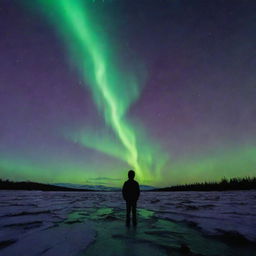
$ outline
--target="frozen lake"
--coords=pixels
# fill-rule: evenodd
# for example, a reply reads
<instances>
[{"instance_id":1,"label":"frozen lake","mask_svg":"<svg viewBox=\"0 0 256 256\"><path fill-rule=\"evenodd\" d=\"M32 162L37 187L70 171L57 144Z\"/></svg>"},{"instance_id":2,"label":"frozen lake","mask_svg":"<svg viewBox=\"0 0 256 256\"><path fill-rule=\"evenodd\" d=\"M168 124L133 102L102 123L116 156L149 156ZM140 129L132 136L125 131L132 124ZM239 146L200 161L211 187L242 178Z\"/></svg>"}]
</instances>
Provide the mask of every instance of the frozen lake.
<instances>
[{"instance_id":1,"label":"frozen lake","mask_svg":"<svg viewBox=\"0 0 256 256\"><path fill-rule=\"evenodd\" d=\"M0 256L61 255L75 255L79 256L88 255L163 255L256 255L256 191L203 192L142 192L138 205L138 224L137 228L125 226L125 205L120 192L51 192L29 191L0 191Z\"/></svg>"}]
</instances>

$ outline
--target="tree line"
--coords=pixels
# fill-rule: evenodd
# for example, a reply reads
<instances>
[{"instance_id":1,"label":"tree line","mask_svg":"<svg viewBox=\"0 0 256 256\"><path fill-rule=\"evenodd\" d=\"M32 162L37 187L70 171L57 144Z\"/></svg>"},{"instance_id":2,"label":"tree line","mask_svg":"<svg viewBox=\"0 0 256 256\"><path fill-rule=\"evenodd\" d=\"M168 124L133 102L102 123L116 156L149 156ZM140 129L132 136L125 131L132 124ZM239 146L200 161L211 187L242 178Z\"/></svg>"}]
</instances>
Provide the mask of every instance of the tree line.
<instances>
[{"instance_id":1,"label":"tree line","mask_svg":"<svg viewBox=\"0 0 256 256\"><path fill-rule=\"evenodd\" d=\"M226 178L222 178L222 180L218 182L199 182L191 184L178 185L164 188L157 189L154 191L217 191L238 190L249 190L256 189L256 177L246 177L242 178L232 178L228 179Z\"/></svg>"},{"instance_id":2,"label":"tree line","mask_svg":"<svg viewBox=\"0 0 256 256\"><path fill-rule=\"evenodd\" d=\"M53 185L40 183L28 181L17 182L13 181L0 179L0 190L31 190L50 191L92 191L90 190L84 189L80 189L70 188Z\"/></svg>"}]
</instances>

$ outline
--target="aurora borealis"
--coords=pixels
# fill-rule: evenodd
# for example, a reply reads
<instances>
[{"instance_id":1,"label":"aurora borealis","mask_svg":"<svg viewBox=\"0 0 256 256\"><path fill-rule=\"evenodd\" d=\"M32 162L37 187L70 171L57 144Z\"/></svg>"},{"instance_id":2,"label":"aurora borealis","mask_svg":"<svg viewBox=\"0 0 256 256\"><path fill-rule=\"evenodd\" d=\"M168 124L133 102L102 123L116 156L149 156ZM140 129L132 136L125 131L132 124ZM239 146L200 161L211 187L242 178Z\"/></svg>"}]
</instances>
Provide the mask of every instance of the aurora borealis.
<instances>
[{"instance_id":1,"label":"aurora borealis","mask_svg":"<svg viewBox=\"0 0 256 256\"><path fill-rule=\"evenodd\" d=\"M134 168L141 184L161 186L199 181L217 180L223 177L246 176L256 176L256 121L255 48L256 43L255 28L255 17L256 4L252 1L214 1L146 0L132 1L126 0L99 1L83 0L57 0L17 1L1 0L1 29L4 33L0 40L0 68L1 72L0 91L1 110L0 117L0 177L15 180L31 180L50 183L61 182L118 186L126 179L127 170Z\"/></svg>"},{"instance_id":2,"label":"aurora borealis","mask_svg":"<svg viewBox=\"0 0 256 256\"><path fill-rule=\"evenodd\" d=\"M78 0L73 2L64 0L58 0L53 3L52 1L41 1L43 5L46 5L46 13L53 8L55 15L54 20L57 26L64 36L71 51L78 53L73 58L81 72L85 81L89 80L88 84L91 88L94 99L98 107L99 111L103 113L106 123L111 127L123 148L118 152L121 158L136 169L139 177L143 177L142 169L139 163L139 158L137 146L137 139L135 135L134 129L124 117L131 104L138 96L138 89L134 81L131 80L129 74L120 75L117 68L113 68L113 62L109 53L105 46L104 38L98 36L97 30L93 26L92 18L90 18L88 8L85 1ZM99 150L116 156L113 152L112 147L116 148L114 144L108 147L106 151L102 150L102 141L97 148L97 135L93 136L91 145L86 141L91 139L80 135L77 138L78 143L83 143Z\"/></svg>"}]
</instances>

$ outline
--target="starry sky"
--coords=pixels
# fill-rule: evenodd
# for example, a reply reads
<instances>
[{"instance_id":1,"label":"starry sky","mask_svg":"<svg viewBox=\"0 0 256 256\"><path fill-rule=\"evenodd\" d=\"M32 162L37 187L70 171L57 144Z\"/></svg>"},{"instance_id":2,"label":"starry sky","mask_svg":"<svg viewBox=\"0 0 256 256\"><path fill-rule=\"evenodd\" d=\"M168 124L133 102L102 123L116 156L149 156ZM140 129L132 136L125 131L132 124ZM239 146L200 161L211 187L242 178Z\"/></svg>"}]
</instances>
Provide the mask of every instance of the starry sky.
<instances>
[{"instance_id":1,"label":"starry sky","mask_svg":"<svg viewBox=\"0 0 256 256\"><path fill-rule=\"evenodd\" d=\"M142 184L162 186L195 182L218 180L224 177L256 176L256 15L256 2L252 0L211 0L183 0L71 0L27 0L0 0L0 161L0 177L15 180L28 180L50 183L63 182L94 185L120 186L126 178L128 169L135 169L137 180Z\"/></svg>"}]
</instances>

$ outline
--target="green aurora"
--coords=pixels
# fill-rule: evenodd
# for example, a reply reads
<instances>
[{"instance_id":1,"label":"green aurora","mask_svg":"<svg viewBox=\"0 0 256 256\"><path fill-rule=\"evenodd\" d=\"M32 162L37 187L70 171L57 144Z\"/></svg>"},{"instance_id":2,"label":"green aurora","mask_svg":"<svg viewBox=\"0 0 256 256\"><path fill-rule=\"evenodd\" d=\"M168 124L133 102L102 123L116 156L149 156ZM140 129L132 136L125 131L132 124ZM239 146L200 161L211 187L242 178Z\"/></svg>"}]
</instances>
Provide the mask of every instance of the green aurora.
<instances>
[{"instance_id":1,"label":"green aurora","mask_svg":"<svg viewBox=\"0 0 256 256\"><path fill-rule=\"evenodd\" d=\"M88 5L93 3L90 1L84 1L78 0L74 1L58 0L54 1L46 0L39 1L44 8L44 14L50 13L49 18L65 43L71 62L74 63L84 81L83 85L90 87L94 101L98 109L104 118L107 125L112 129L113 135L106 132L100 136L86 128L82 131L70 131L65 134L66 137L86 147L91 148L122 160L128 163L130 167L136 170L137 178L141 181L150 180L152 174L157 175L160 169L165 162L165 155L156 150L157 146L150 145L148 138L142 139L144 132L127 118L127 113L134 102L139 98L142 85L142 80L130 72L121 70L117 63L118 58L114 58L115 53L112 45L106 40L107 36L104 32L104 29L98 29L99 22L90 14Z\"/></svg>"}]
</instances>

